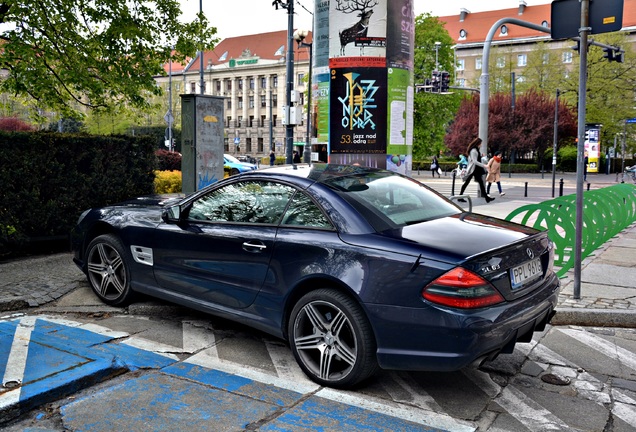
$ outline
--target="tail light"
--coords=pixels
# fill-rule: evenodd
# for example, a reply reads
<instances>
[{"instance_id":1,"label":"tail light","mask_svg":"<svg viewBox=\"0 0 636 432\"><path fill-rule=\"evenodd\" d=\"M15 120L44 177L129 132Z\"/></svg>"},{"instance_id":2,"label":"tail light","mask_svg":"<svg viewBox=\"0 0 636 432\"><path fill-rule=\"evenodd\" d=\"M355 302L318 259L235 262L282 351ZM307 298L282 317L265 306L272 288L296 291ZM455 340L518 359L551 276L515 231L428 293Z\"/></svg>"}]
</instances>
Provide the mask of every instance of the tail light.
<instances>
[{"instance_id":1,"label":"tail light","mask_svg":"<svg viewBox=\"0 0 636 432\"><path fill-rule=\"evenodd\" d=\"M503 302L505 300L498 291L487 281L477 274L461 267L457 267L444 274L425 287L422 293L423 298L434 303L457 308L471 309L476 308L480 308Z\"/></svg>"}]
</instances>

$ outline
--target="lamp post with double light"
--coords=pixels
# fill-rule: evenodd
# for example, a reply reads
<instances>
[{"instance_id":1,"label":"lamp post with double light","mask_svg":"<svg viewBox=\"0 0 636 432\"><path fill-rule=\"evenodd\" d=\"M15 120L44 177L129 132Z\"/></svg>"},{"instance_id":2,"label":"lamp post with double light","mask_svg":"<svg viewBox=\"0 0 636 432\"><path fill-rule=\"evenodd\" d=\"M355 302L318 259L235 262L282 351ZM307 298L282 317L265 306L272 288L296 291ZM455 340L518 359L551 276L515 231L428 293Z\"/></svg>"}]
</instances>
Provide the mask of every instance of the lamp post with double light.
<instances>
[{"instance_id":1,"label":"lamp post with double light","mask_svg":"<svg viewBox=\"0 0 636 432\"><path fill-rule=\"evenodd\" d=\"M274 0L272 4L277 11L279 7L287 9L288 15L288 40L287 47L286 70L287 79L286 94L286 101L287 105L284 107L286 123L286 143L285 147L287 164L292 164L293 136L294 125L291 118L292 110L292 98L293 82L294 78L293 74L294 52L292 48L293 40L293 26L294 4L294 0L288 0L286 3L281 0Z\"/></svg>"},{"instance_id":2,"label":"lamp post with double light","mask_svg":"<svg viewBox=\"0 0 636 432\"><path fill-rule=\"evenodd\" d=\"M309 33L307 30L297 30L294 34L294 38L297 42L299 47L307 47L309 50L309 60L308 81L307 102L306 131L306 140L303 153L303 163L311 163L311 145L310 140L312 100L312 83L313 43L308 43L304 42Z\"/></svg>"}]
</instances>

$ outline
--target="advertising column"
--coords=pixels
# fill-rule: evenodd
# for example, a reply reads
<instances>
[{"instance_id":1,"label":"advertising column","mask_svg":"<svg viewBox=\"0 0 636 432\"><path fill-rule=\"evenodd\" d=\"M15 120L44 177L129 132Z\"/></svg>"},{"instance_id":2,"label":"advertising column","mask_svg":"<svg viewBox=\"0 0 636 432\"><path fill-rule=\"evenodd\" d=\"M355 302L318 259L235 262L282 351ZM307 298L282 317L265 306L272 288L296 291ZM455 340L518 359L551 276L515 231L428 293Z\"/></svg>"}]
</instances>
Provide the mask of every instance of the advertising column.
<instances>
[{"instance_id":1,"label":"advertising column","mask_svg":"<svg viewBox=\"0 0 636 432\"><path fill-rule=\"evenodd\" d=\"M355 164L388 169L407 174L411 168L413 89L412 57L414 34L412 0L332 0L316 2L315 23L315 73L313 78L316 104L315 108L316 142L325 145L329 163Z\"/></svg>"},{"instance_id":2,"label":"advertising column","mask_svg":"<svg viewBox=\"0 0 636 432\"><path fill-rule=\"evenodd\" d=\"M586 124L585 142L584 145L585 153L588 158L588 166L587 171L591 173L597 173L599 169L600 156L601 152L600 145L600 131L601 125L597 124Z\"/></svg>"}]
</instances>

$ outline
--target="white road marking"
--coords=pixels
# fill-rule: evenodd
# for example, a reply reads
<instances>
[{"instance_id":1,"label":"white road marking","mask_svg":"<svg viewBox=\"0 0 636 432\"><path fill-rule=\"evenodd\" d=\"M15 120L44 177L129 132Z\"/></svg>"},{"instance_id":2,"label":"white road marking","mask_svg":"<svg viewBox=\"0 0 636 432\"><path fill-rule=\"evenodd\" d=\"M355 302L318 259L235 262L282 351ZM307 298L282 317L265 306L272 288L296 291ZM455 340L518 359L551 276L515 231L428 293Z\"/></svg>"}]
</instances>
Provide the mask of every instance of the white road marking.
<instances>
[{"instance_id":1,"label":"white road marking","mask_svg":"<svg viewBox=\"0 0 636 432\"><path fill-rule=\"evenodd\" d=\"M281 342L279 343L269 341L265 341L266 347L277 373L278 377L296 382L303 382L307 385L312 383L299 366L289 348Z\"/></svg>"},{"instance_id":2,"label":"white road marking","mask_svg":"<svg viewBox=\"0 0 636 432\"><path fill-rule=\"evenodd\" d=\"M559 328L559 331L581 342L587 346L611 358L616 359L621 363L634 370L636 370L636 356L632 353L601 337L584 330L580 330L564 328Z\"/></svg>"},{"instance_id":3,"label":"white road marking","mask_svg":"<svg viewBox=\"0 0 636 432\"><path fill-rule=\"evenodd\" d=\"M551 430L568 430L569 426L553 414L516 388L509 384L494 401L500 405L512 416L521 422L525 427L531 431L541 432Z\"/></svg>"},{"instance_id":4,"label":"white road marking","mask_svg":"<svg viewBox=\"0 0 636 432\"><path fill-rule=\"evenodd\" d=\"M21 388L25 371L29 345L32 332L35 325L36 317L21 317L15 331L13 340L9 355L3 376L2 385L3 389L8 389L7 392L0 394L0 409L14 404L19 401L21 393Z\"/></svg>"}]
</instances>

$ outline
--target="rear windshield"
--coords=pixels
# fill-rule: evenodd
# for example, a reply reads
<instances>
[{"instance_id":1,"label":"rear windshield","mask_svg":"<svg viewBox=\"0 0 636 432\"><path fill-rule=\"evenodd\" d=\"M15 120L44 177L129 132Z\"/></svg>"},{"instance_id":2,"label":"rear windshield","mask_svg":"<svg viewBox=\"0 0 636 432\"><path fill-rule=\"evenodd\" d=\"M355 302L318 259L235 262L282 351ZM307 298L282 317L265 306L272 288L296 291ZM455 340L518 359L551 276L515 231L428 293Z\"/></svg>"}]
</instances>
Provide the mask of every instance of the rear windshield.
<instances>
[{"instance_id":1,"label":"rear windshield","mask_svg":"<svg viewBox=\"0 0 636 432\"><path fill-rule=\"evenodd\" d=\"M378 232L460 213L460 209L440 195L414 180L386 171L375 171L323 179L323 183L334 190L360 212Z\"/></svg>"}]
</instances>

